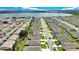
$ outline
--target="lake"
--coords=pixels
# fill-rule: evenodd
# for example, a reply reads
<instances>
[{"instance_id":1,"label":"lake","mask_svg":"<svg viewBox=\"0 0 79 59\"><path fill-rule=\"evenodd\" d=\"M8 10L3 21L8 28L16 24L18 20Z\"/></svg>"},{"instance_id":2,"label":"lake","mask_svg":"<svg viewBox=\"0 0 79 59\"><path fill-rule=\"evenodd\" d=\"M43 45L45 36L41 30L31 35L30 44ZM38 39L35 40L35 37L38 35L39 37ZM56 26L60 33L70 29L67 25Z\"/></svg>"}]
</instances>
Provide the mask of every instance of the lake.
<instances>
[{"instance_id":1,"label":"lake","mask_svg":"<svg viewBox=\"0 0 79 59\"><path fill-rule=\"evenodd\" d=\"M2 13L4 14L0 14L0 17L4 18L9 17L24 17L28 16L33 17L31 16L38 17L46 17L59 16L72 16L72 14L60 13Z\"/></svg>"}]
</instances>

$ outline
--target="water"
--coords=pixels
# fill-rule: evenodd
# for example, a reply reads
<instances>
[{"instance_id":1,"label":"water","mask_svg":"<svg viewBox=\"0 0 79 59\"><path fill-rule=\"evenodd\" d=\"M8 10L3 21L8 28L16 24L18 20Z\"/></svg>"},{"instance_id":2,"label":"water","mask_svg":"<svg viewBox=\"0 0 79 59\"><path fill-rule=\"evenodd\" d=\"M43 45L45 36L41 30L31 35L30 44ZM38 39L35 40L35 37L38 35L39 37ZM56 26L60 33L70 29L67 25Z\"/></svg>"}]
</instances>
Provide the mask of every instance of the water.
<instances>
[{"instance_id":1,"label":"water","mask_svg":"<svg viewBox=\"0 0 79 59\"><path fill-rule=\"evenodd\" d=\"M24 17L28 16L33 17L31 16L38 17L46 17L59 16L73 16L71 14L61 13L3 13L5 14L0 14L0 17L4 18L9 17Z\"/></svg>"}]
</instances>

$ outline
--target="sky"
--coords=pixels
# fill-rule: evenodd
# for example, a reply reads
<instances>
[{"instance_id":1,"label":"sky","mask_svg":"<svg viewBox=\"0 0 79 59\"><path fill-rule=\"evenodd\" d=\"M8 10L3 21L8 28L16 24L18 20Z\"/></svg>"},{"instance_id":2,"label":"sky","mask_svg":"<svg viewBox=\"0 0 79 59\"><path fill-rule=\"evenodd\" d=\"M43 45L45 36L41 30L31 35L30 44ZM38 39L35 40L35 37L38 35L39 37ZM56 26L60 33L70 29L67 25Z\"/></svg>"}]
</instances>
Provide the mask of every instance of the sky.
<instances>
[{"instance_id":1,"label":"sky","mask_svg":"<svg viewBox=\"0 0 79 59\"><path fill-rule=\"evenodd\" d=\"M79 10L79 0L0 0L0 10ZM4 7L4 8L3 9L3 7ZM7 7L7 8L6 9L6 7Z\"/></svg>"},{"instance_id":2,"label":"sky","mask_svg":"<svg viewBox=\"0 0 79 59\"><path fill-rule=\"evenodd\" d=\"M11 6L16 7L14 6L19 7L52 7L56 6L59 7L57 6L62 7L78 7L79 5L79 0L0 0L0 6L2 6L7 7L5 6L9 7L13 7Z\"/></svg>"}]
</instances>

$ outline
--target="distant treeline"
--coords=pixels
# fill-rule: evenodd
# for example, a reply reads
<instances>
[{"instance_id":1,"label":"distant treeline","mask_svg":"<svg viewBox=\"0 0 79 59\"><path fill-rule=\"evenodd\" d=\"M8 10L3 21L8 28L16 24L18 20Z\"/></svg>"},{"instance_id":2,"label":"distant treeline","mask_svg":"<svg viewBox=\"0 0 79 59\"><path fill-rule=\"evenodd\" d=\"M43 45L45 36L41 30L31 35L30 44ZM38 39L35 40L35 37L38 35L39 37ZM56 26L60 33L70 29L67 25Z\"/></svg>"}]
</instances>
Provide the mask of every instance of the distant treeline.
<instances>
[{"instance_id":1,"label":"distant treeline","mask_svg":"<svg viewBox=\"0 0 79 59\"><path fill-rule=\"evenodd\" d=\"M0 13L47 13L49 11L0 11Z\"/></svg>"},{"instance_id":2,"label":"distant treeline","mask_svg":"<svg viewBox=\"0 0 79 59\"><path fill-rule=\"evenodd\" d=\"M79 15L79 11L69 10L65 10L67 11L62 11L60 12L68 13L76 15Z\"/></svg>"},{"instance_id":3,"label":"distant treeline","mask_svg":"<svg viewBox=\"0 0 79 59\"><path fill-rule=\"evenodd\" d=\"M68 13L72 14L79 15L79 11L69 10L56 10L44 11L32 10L28 10L16 11L13 10L9 11L11 10L7 10L5 11L0 11L0 13L55 13L53 12L62 13Z\"/></svg>"}]
</instances>

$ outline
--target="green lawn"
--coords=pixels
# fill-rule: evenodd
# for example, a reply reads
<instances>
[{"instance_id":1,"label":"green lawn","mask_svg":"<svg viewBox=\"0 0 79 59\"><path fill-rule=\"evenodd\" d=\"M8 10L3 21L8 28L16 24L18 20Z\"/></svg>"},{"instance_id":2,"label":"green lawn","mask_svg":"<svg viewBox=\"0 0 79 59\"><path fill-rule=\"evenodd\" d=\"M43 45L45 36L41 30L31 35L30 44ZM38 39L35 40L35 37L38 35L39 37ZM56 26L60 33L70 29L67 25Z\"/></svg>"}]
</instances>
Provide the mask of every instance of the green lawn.
<instances>
[{"instance_id":1,"label":"green lawn","mask_svg":"<svg viewBox=\"0 0 79 59\"><path fill-rule=\"evenodd\" d=\"M53 36L52 38L53 40L57 40L56 36Z\"/></svg>"},{"instance_id":2,"label":"green lawn","mask_svg":"<svg viewBox=\"0 0 79 59\"><path fill-rule=\"evenodd\" d=\"M74 14L73 16L79 19L79 14Z\"/></svg>"},{"instance_id":3,"label":"green lawn","mask_svg":"<svg viewBox=\"0 0 79 59\"><path fill-rule=\"evenodd\" d=\"M45 39L46 39L46 36L41 35L43 36L40 38Z\"/></svg>"},{"instance_id":4,"label":"green lawn","mask_svg":"<svg viewBox=\"0 0 79 59\"><path fill-rule=\"evenodd\" d=\"M58 41L54 41L57 46L59 45L59 42Z\"/></svg>"},{"instance_id":5,"label":"green lawn","mask_svg":"<svg viewBox=\"0 0 79 59\"><path fill-rule=\"evenodd\" d=\"M65 34L65 29L61 28L61 30L60 31L62 35Z\"/></svg>"},{"instance_id":6,"label":"green lawn","mask_svg":"<svg viewBox=\"0 0 79 59\"><path fill-rule=\"evenodd\" d=\"M45 41L40 41L43 42L45 43Z\"/></svg>"},{"instance_id":7,"label":"green lawn","mask_svg":"<svg viewBox=\"0 0 79 59\"><path fill-rule=\"evenodd\" d=\"M41 48L47 49L46 48L46 44L41 44Z\"/></svg>"},{"instance_id":8,"label":"green lawn","mask_svg":"<svg viewBox=\"0 0 79 59\"><path fill-rule=\"evenodd\" d=\"M67 33L67 34L71 41L72 41L78 45L79 45L79 40L76 39Z\"/></svg>"},{"instance_id":9,"label":"green lawn","mask_svg":"<svg viewBox=\"0 0 79 59\"><path fill-rule=\"evenodd\" d=\"M26 38L28 37L24 38L24 40L20 41L16 41L16 42L15 45L16 43L15 50L18 51L23 51L25 43L29 40ZM19 39L18 38L18 40L19 40Z\"/></svg>"},{"instance_id":10,"label":"green lawn","mask_svg":"<svg viewBox=\"0 0 79 59\"><path fill-rule=\"evenodd\" d=\"M62 47L57 47L58 51L63 51Z\"/></svg>"}]
</instances>

